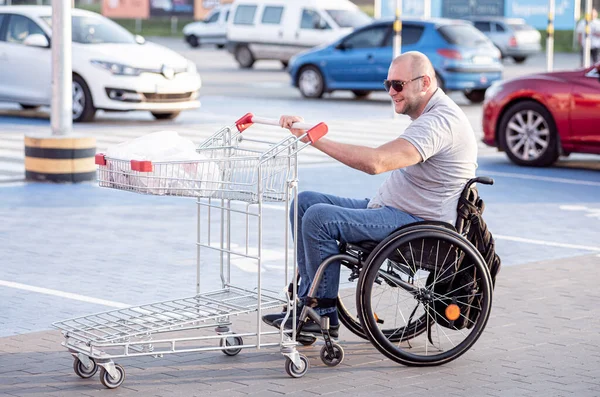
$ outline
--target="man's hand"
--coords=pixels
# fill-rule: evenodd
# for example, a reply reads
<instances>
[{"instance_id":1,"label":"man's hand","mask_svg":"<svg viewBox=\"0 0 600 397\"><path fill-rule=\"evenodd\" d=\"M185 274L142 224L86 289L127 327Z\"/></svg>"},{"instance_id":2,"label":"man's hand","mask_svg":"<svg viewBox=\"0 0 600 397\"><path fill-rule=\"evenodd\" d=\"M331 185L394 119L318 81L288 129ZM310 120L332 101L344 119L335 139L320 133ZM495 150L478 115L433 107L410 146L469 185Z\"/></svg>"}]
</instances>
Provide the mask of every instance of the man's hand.
<instances>
[{"instance_id":1,"label":"man's hand","mask_svg":"<svg viewBox=\"0 0 600 397\"><path fill-rule=\"evenodd\" d=\"M283 115L280 118L279 122L282 128L286 128L290 130L292 134L296 136L296 137L300 137L306 133L306 131L302 129L298 129L292 128L292 125L297 122L304 122L304 119L302 117L298 116ZM304 137L301 141L305 143L310 143L308 137Z\"/></svg>"}]
</instances>

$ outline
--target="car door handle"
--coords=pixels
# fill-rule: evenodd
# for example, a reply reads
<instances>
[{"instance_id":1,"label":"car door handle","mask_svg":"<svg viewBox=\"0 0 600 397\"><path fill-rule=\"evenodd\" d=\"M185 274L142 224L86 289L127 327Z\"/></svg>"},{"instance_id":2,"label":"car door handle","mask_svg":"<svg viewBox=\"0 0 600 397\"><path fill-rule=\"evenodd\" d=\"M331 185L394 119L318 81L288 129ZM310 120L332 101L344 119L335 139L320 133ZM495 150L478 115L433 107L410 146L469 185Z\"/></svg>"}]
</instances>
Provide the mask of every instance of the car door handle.
<instances>
[{"instance_id":1,"label":"car door handle","mask_svg":"<svg viewBox=\"0 0 600 397\"><path fill-rule=\"evenodd\" d=\"M369 61L373 61L374 59L373 55L372 54L368 54L367 56L367 60Z\"/></svg>"},{"instance_id":2,"label":"car door handle","mask_svg":"<svg viewBox=\"0 0 600 397\"><path fill-rule=\"evenodd\" d=\"M283 37L283 31L279 31L278 35L280 39L281 38Z\"/></svg>"}]
</instances>

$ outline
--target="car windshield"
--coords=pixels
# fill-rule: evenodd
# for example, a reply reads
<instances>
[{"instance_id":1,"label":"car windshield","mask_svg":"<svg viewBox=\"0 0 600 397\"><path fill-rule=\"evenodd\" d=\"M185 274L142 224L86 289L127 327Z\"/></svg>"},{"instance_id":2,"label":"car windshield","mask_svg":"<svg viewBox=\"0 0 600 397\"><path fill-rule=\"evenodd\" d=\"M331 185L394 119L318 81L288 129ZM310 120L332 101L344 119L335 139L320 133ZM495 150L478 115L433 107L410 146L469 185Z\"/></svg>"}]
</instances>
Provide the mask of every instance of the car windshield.
<instances>
[{"instance_id":1,"label":"car windshield","mask_svg":"<svg viewBox=\"0 0 600 397\"><path fill-rule=\"evenodd\" d=\"M340 10L325 10L329 15L336 23L339 27L344 28L350 27L355 28L365 25L371 22L371 18L360 10L352 10L342 9Z\"/></svg>"},{"instance_id":2,"label":"car windshield","mask_svg":"<svg viewBox=\"0 0 600 397\"><path fill-rule=\"evenodd\" d=\"M93 16L72 16L72 38L73 42L84 44L122 43L132 44L136 42L133 35L119 25L106 18ZM50 28L52 27L52 20L51 16L41 17Z\"/></svg>"},{"instance_id":3,"label":"car windshield","mask_svg":"<svg viewBox=\"0 0 600 397\"><path fill-rule=\"evenodd\" d=\"M473 26L469 24L452 24L441 26L438 30L448 43L451 44L471 47L475 47L484 44L488 44L489 40L486 36Z\"/></svg>"}]
</instances>

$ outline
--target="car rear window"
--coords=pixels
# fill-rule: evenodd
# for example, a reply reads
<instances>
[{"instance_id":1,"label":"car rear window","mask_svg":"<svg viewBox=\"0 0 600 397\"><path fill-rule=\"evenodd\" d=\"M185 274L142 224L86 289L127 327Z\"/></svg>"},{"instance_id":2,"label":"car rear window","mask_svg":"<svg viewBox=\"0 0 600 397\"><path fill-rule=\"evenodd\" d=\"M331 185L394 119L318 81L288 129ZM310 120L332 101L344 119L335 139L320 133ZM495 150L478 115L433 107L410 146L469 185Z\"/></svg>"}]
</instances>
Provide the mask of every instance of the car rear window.
<instances>
[{"instance_id":1,"label":"car rear window","mask_svg":"<svg viewBox=\"0 0 600 397\"><path fill-rule=\"evenodd\" d=\"M442 36L449 44L473 47L484 43L488 43L489 41L486 36L473 26L469 24L452 24L450 25L445 25L438 28L439 32Z\"/></svg>"},{"instance_id":2,"label":"car rear window","mask_svg":"<svg viewBox=\"0 0 600 397\"><path fill-rule=\"evenodd\" d=\"M535 30L534 28L528 25L524 24L509 24L510 28L514 31L524 31Z\"/></svg>"}]
</instances>

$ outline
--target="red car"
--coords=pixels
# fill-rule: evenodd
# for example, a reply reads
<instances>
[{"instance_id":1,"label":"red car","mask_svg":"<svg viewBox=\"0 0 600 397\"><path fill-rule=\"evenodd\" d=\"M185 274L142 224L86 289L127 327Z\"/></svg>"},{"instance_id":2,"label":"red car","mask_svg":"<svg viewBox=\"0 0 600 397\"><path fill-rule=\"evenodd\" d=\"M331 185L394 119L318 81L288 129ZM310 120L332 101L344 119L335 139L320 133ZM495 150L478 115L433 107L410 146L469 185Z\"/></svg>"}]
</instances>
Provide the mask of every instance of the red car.
<instances>
[{"instance_id":1,"label":"red car","mask_svg":"<svg viewBox=\"0 0 600 397\"><path fill-rule=\"evenodd\" d=\"M571 153L587 153L600 154L600 62L592 67L570 71L537 74L501 82L488 88L483 108L483 119L484 143L505 152L515 164L531 166L548 166L554 163L560 155L567 155Z\"/></svg>"}]
</instances>

